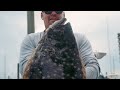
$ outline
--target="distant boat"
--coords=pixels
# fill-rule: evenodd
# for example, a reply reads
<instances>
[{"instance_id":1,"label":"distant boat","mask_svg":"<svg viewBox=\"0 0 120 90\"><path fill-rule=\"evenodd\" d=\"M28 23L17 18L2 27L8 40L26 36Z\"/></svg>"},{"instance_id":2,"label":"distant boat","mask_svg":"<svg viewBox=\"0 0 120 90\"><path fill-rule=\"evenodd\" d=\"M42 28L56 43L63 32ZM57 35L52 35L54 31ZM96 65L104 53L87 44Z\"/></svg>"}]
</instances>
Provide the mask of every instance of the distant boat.
<instances>
[{"instance_id":1,"label":"distant boat","mask_svg":"<svg viewBox=\"0 0 120 90\"><path fill-rule=\"evenodd\" d=\"M108 77L106 78L111 79L120 79L120 75L115 74L111 74L106 76Z\"/></svg>"},{"instance_id":2,"label":"distant boat","mask_svg":"<svg viewBox=\"0 0 120 90\"><path fill-rule=\"evenodd\" d=\"M98 59L102 59L106 54L105 52L94 52L95 57Z\"/></svg>"}]
</instances>

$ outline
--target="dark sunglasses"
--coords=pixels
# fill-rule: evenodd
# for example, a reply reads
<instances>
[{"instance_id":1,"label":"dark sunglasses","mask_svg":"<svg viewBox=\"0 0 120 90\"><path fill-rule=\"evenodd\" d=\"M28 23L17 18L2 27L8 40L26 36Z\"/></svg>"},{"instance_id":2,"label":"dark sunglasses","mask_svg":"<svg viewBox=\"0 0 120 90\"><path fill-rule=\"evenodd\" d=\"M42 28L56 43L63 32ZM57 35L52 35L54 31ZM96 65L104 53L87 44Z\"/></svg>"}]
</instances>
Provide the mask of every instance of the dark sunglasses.
<instances>
[{"instance_id":1,"label":"dark sunglasses","mask_svg":"<svg viewBox=\"0 0 120 90\"><path fill-rule=\"evenodd\" d=\"M46 13L44 14L51 14L53 11L43 11L41 11ZM55 11L57 14L62 14L63 11Z\"/></svg>"}]
</instances>

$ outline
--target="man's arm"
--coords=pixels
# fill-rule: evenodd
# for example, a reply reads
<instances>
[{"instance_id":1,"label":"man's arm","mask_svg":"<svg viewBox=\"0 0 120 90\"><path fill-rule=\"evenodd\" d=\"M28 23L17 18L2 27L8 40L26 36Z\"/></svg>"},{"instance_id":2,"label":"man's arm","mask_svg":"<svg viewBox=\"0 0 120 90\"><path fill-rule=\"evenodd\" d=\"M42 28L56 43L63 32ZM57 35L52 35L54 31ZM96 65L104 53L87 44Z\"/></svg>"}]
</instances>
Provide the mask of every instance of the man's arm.
<instances>
[{"instance_id":1,"label":"man's arm","mask_svg":"<svg viewBox=\"0 0 120 90\"><path fill-rule=\"evenodd\" d=\"M100 73L100 67L96 57L95 57L93 52L92 47L89 41L86 37L87 36L80 34L82 35L77 35L76 38L76 42L77 40L79 50L80 56L81 57L83 61L83 65L85 65L86 73L86 78L89 79L97 79Z\"/></svg>"},{"instance_id":2,"label":"man's arm","mask_svg":"<svg viewBox=\"0 0 120 90\"><path fill-rule=\"evenodd\" d=\"M23 41L21 45L20 52L19 66L21 76L23 77L23 73L27 64L28 60L31 60L29 59L33 52L35 48L35 46L31 40L30 35L27 35Z\"/></svg>"}]
</instances>

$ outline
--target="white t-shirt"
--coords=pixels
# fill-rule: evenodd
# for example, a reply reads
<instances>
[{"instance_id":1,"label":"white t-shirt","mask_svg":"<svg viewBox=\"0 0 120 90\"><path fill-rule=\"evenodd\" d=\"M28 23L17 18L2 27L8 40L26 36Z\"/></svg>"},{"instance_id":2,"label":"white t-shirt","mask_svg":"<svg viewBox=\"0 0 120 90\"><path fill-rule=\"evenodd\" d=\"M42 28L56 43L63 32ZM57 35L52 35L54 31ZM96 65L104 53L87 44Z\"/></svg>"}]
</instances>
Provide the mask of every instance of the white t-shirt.
<instances>
[{"instance_id":1,"label":"white t-shirt","mask_svg":"<svg viewBox=\"0 0 120 90\"><path fill-rule=\"evenodd\" d=\"M89 41L84 34L78 33L74 33L75 38L77 43L78 51L79 49L79 54L83 61L82 60L83 64L84 66L85 64L86 71L86 75L87 79L97 79L100 73L100 67L96 57L94 55L91 45ZM31 55L33 51L36 47L38 43L42 37L44 33L45 32L40 32L38 33L33 33L26 36L23 41L21 45L20 54L19 69L20 69L21 77L23 74L23 72L26 64L28 60L27 58Z\"/></svg>"}]
</instances>

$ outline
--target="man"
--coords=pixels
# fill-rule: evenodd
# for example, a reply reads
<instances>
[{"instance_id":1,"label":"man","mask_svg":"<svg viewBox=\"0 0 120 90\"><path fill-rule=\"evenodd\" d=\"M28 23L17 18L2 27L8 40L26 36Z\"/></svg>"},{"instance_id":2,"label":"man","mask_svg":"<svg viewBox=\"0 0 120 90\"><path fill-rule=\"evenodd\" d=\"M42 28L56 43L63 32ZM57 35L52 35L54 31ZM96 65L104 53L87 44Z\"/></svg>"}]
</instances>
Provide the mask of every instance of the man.
<instances>
[{"instance_id":1,"label":"man","mask_svg":"<svg viewBox=\"0 0 120 90\"><path fill-rule=\"evenodd\" d=\"M61 18L65 17L65 12L63 11L42 11L41 14L41 18L44 22L45 27L45 31L43 32L37 33L33 33L26 36L22 43L20 53L20 70L22 77L24 72L24 71L27 67L28 63L30 63L29 58L32 54L38 43L42 37L44 33L49 26L56 21L61 19ZM74 33L75 39L76 39L77 45L79 52L80 55L78 55L82 58L82 62L85 67L86 73L86 78L89 79L97 79L99 75L100 71L100 68L97 60L93 53L91 45L87 38L82 34Z\"/></svg>"}]
</instances>

